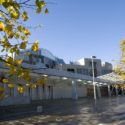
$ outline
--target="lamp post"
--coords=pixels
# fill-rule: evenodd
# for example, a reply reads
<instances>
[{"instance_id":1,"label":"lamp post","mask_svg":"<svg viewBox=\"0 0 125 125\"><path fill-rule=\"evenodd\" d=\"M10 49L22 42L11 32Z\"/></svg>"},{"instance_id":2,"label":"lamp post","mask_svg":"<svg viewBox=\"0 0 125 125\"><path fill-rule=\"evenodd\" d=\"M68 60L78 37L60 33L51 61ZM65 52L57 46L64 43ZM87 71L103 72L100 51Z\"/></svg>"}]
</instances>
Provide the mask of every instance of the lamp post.
<instances>
[{"instance_id":1,"label":"lamp post","mask_svg":"<svg viewBox=\"0 0 125 125\"><path fill-rule=\"evenodd\" d=\"M94 97L95 102L96 100L96 91L95 78L94 65L94 61L93 61L96 57L97 56L92 56L92 68L93 80L93 85Z\"/></svg>"}]
</instances>

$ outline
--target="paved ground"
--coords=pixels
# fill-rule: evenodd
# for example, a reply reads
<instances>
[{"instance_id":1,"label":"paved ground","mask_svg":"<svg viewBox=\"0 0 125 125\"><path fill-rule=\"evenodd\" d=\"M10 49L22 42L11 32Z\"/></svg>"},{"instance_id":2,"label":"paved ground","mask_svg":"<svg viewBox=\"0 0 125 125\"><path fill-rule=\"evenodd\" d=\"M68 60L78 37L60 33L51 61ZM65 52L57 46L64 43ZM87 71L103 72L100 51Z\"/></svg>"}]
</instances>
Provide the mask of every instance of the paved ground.
<instances>
[{"instance_id":1,"label":"paved ground","mask_svg":"<svg viewBox=\"0 0 125 125\"><path fill-rule=\"evenodd\" d=\"M99 99L96 101L96 105L95 102L94 103L93 99L85 99L87 98L80 99L76 101L70 100L62 100L48 101L48 109L46 109L47 107L47 105L45 109L43 109L43 113L38 115L32 116L27 116L23 118L15 117L13 120L5 121L0 122L0 125L125 125L125 97L115 97L111 98L105 98Z\"/></svg>"}]
</instances>

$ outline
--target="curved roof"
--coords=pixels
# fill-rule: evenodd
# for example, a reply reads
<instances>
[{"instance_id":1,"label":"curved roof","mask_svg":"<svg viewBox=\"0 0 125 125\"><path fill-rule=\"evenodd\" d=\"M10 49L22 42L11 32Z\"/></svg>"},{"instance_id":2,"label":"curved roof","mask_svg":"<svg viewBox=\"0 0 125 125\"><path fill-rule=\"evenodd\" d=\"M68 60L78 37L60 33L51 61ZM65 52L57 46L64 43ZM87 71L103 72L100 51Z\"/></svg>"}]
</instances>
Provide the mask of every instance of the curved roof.
<instances>
[{"instance_id":1,"label":"curved roof","mask_svg":"<svg viewBox=\"0 0 125 125\"><path fill-rule=\"evenodd\" d=\"M96 77L99 78L103 80L113 81L111 82L116 83L124 83L125 82L121 76L113 72L105 75L100 76Z\"/></svg>"},{"instance_id":2,"label":"curved roof","mask_svg":"<svg viewBox=\"0 0 125 125\"><path fill-rule=\"evenodd\" d=\"M56 59L56 57L49 51L46 49L42 48L40 49L41 51L41 55L45 56L46 57L55 61Z\"/></svg>"}]
</instances>

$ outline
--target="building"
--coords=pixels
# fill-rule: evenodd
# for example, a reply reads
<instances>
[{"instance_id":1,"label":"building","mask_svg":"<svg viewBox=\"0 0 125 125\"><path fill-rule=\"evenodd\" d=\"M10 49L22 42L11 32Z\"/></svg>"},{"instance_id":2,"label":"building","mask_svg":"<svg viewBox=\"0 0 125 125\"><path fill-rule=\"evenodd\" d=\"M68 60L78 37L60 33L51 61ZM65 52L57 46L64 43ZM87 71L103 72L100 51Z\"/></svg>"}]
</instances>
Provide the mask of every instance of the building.
<instances>
[{"instance_id":1,"label":"building","mask_svg":"<svg viewBox=\"0 0 125 125\"><path fill-rule=\"evenodd\" d=\"M71 63L69 64L57 65L58 70L59 69L63 69L62 70L76 73L81 74L92 76L93 75L92 72L92 59L90 58L83 58L79 60ZM94 69L94 71L95 77L109 73L111 73L113 71L112 64L107 62L102 63L101 59L93 59Z\"/></svg>"},{"instance_id":2,"label":"building","mask_svg":"<svg viewBox=\"0 0 125 125\"><path fill-rule=\"evenodd\" d=\"M30 49L23 51L21 51L17 57L15 54L14 58L16 59L19 58L17 59L22 59L23 61L23 63L25 63L33 65L42 65L46 67L47 68L55 68L56 65L61 64L65 64L65 61L64 63L63 59L58 58L54 56L51 52L47 50L42 48L43 49L40 49L36 52L35 52Z\"/></svg>"},{"instance_id":3,"label":"building","mask_svg":"<svg viewBox=\"0 0 125 125\"><path fill-rule=\"evenodd\" d=\"M34 65L43 65L47 68L51 68L67 71L75 73L87 75L92 76L92 59L90 58L83 58L77 61L73 62L69 63L71 64L66 64L64 61L64 60L54 56L51 52L47 50L42 48L41 50L40 48L38 52L34 52L29 49L30 50L26 50L21 52L20 53L18 57L15 56L15 58L18 58L23 59L23 62L26 63ZM93 65L94 63L94 69L95 77L109 73L111 73L113 69L112 68L112 64L107 62L102 62L101 59L94 59ZM28 57L26 53L30 53L30 54Z\"/></svg>"},{"instance_id":4,"label":"building","mask_svg":"<svg viewBox=\"0 0 125 125\"><path fill-rule=\"evenodd\" d=\"M3 100L0 100L0 105L9 105L22 104L29 103L32 101L50 99L70 98L75 99L83 97L93 96L93 79L92 75L90 71L92 70L91 64L91 59L87 58L79 60L70 64L64 64L66 63L62 59L55 57L52 53L47 50L43 49L40 49L37 53L30 50L27 50L20 53L18 57L16 56L13 58L23 59L23 64L21 65L25 68L29 68L32 72L31 73L32 79L31 83L27 86L27 81L26 81L21 78L17 78L16 76L8 77L8 70L6 66L2 63L0 63L0 79L6 77L10 80L8 84L3 84L1 79L0 83L0 87L2 87L6 88L4 92L0 90L1 93L9 95L8 97ZM101 77L97 77L95 78L96 86L96 92L98 97L101 97L101 95L106 96L110 95L110 91L109 89L111 84L115 84L116 82L114 81L103 79ZM112 66L110 63L106 63L102 64L100 59L94 59L94 67L96 72L96 76L97 76L101 75L104 70L105 70L104 74L112 70ZM42 84L35 84L38 78L42 79ZM19 88L25 92L21 93L19 92ZM28 52L30 52L30 56L26 56ZM103 91L103 94L102 93L101 91Z\"/></svg>"}]
</instances>

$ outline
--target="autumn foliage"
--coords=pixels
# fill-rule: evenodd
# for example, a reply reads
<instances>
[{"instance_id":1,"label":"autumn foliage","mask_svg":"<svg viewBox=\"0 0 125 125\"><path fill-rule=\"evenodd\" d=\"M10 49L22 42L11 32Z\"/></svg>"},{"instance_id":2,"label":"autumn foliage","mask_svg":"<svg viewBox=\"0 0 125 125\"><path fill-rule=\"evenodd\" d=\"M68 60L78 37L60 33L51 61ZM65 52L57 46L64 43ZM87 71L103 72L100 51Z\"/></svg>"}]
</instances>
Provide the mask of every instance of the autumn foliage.
<instances>
[{"instance_id":1,"label":"autumn foliage","mask_svg":"<svg viewBox=\"0 0 125 125\"><path fill-rule=\"evenodd\" d=\"M31 81L30 70L25 68L20 64L22 64L22 60L20 59L15 59L7 53L9 53L12 55L15 54L18 56L21 50L25 50L27 47L29 43L28 39L31 34L30 30L24 25L27 20L28 22L29 16L27 10L27 8L30 8L36 11L36 13L40 13L43 12L47 14L49 13L48 9L46 7L46 2L43 0L4 0L0 0L0 38L1 54L5 55L2 57L0 57L0 61L4 62L6 66L7 66L9 70L9 74L17 76L19 79L20 77L24 79L24 80ZM37 41L33 42L32 41L32 45L31 49L36 52L39 48L39 42ZM9 83L9 81L7 78L3 78L3 83L8 84L8 87L13 88L15 83ZM21 86L20 87L19 85L18 90L21 94L24 90L25 89ZM0 95L2 95L3 91L3 87L0 86ZM35 86L36 85L32 86L35 87ZM5 54L6 52L6 56Z\"/></svg>"}]
</instances>

